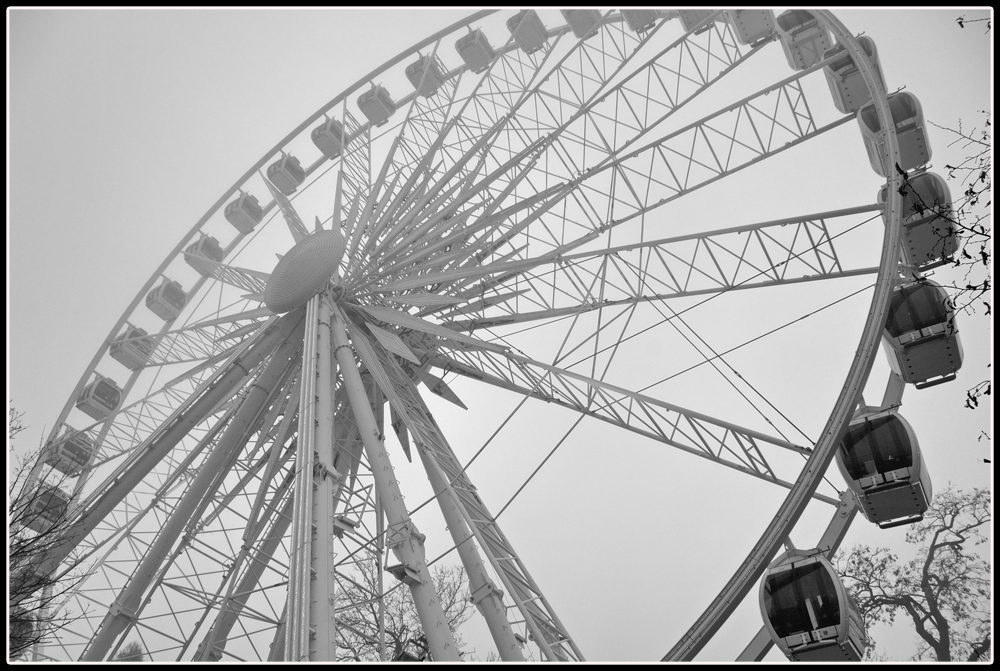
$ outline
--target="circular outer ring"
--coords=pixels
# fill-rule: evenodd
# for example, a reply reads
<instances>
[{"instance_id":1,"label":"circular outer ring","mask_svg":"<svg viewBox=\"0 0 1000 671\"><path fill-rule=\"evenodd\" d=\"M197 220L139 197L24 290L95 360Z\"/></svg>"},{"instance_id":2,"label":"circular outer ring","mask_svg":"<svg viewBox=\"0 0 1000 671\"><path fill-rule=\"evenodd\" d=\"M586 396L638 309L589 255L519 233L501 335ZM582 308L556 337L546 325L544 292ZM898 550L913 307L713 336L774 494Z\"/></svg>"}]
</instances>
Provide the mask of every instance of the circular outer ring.
<instances>
[{"instance_id":1,"label":"circular outer ring","mask_svg":"<svg viewBox=\"0 0 1000 671\"><path fill-rule=\"evenodd\" d=\"M874 362L895 281L900 251L902 198L898 192L901 176L895 171L890 171L882 252L873 298L856 354L833 410L807 463L767 528L734 575L704 612L661 661L691 661L735 610L760 578L804 511L835 455L837 447L842 440ZM886 99L887 93L858 41L829 10L815 11L855 61L869 89L882 128L888 129L883 149L884 165L895 165L899 160L898 142Z\"/></svg>"}]
</instances>

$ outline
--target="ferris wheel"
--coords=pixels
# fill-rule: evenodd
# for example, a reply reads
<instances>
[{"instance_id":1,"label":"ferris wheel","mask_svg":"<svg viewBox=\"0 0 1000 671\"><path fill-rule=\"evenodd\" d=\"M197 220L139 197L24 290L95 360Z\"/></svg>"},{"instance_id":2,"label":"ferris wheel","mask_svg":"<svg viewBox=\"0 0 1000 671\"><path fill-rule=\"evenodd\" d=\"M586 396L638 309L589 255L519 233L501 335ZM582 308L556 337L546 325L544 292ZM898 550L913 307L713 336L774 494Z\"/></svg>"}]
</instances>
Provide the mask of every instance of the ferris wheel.
<instances>
[{"instance_id":1,"label":"ferris wheel","mask_svg":"<svg viewBox=\"0 0 1000 671\"><path fill-rule=\"evenodd\" d=\"M813 171L848 141L864 146L855 117L865 103L885 131L868 145L873 167L901 161L887 91L868 48L827 12L799 12L783 23L766 11L659 10L478 12L407 49L332 98L253 164L187 233L136 294L70 395L36 470L52 510L69 511L71 531L37 568L58 573L72 557L88 574L61 606L77 614L43 649L45 658L100 661L137 638L154 660L336 660L339 620L397 588L411 591L433 660L458 660L458 648L430 579L431 547L457 554L468 576L470 594L503 659L584 660L582 649L518 551L518 531L499 526L504 502L481 497L473 452L452 448L444 404L474 408L477 390L492 389L535 406L651 441L788 491L788 497L720 600L739 603L812 499L843 507L844 498L817 490L866 384L899 272L902 206L892 171L881 203L871 193L843 194L840 205L809 209L808 202L830 203L830 184ZM841 343L848 370L826 380L832 400L823 429L811 437L732 366L730 353L777 335L779 353L831 328L822 313L846 294L871 296ZM692 655L731 612L726 605L706 613L683 644ZM412 516L425 506L438 508L448 530L440 536ZM797 377L791 353L770 363L782 384ZM479 429L486 444L504 425L524 419L516 410ZM428 500L404 497L414 472L430 484ZM831 68L846 57L859 73L848 87ZM817 321L813 335L786 335L803 314ZM375 585L357 578L367 561L380 568ZM796 306L795 318L768 307L775 301ZM713 342L697 324L729 335Z\"/></svg>"}]
</instances>

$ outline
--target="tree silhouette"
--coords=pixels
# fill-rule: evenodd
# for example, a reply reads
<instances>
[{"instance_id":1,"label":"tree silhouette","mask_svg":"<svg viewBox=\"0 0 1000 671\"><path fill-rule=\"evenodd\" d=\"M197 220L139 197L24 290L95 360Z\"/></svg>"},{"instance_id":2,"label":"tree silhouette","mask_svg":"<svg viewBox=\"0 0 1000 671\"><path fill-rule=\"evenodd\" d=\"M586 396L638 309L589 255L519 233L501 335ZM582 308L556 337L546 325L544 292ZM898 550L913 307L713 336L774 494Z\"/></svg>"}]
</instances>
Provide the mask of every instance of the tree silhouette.
<instances>
[{"instance_id":1,"label":"tree silhouette","mask_svg":"<svg viewBox=\"0 0 1000 671\"><path fill-rule=\"evenodd\" d=\"M377 661L381 659L400 661L422 661L430 659L428 647L409 589L400 582L385 590L383 618L384 624L384 657L380 656L378 603L369 599L370 595L378 592L379 564L375 556L357 562L358 573L352 575L353 581L342 580L338 583L337 598L340 611L337 618L338 661ZM462 643L456 629L471 617L473 606L469 599L467 577L461 566L436 565L432 572L432 577L449 625L460 648Z\"/></svg>"},{"instance_id":2,"label":"tree silhouette","mask_svg":"<svg viewBox=\"0 0 1000 671\"><path fill-rule=\"evenodd\" d=\"M900 612L909 618L918 636L918 646L912 660L947 661L959 660L984 661L990 660L991 598L991 565L972 549L990 541L985 534L991 522L991 493L985 489L976 489L968 494L950 487L937 495L921 521L910 528L906 535L906 542L918 546L917 557L901 564L896 554L883 547L855 546L850 553L839 552L836 559L838 570L865 618L868 627L876 623L892 624Z\"/></svg>"},{"instance_id":3,"label":"tree silhouette","mask_svg":"<svg viewBox=\"0 0 1000 671\"><path fill-rule=\"evenodd\" d=\"M132 641L122 646L111 661L116 662L142 662L146 661L143 645L136 641Z\"/></svg>"},{"instance_id":4,"label":"tree silhouette","mask_svg":"<svg viewBox=\"0 0 1000 671\"><path fill-rule=\"evenodd\" d=\"M70 523L65 510L56 515L44 503L46 487L61 489L67 478L49 468L43 469L40 478L32 478L32 468L40 457L41 449L15 460L14 474L8 481L7 513L8 517L8 560L9 594L8 659L13 660L23 657L37 644L46 642L53 632L67 625L75 616L62 608L64 600L83 577L74 558L70 557L55 574L47 575L36 572L40 557L58 543ZM23 416L11 404L8 417L9 459L12 455L14 438L28 428L23 423Z\"/></svg>"}]
</instances>

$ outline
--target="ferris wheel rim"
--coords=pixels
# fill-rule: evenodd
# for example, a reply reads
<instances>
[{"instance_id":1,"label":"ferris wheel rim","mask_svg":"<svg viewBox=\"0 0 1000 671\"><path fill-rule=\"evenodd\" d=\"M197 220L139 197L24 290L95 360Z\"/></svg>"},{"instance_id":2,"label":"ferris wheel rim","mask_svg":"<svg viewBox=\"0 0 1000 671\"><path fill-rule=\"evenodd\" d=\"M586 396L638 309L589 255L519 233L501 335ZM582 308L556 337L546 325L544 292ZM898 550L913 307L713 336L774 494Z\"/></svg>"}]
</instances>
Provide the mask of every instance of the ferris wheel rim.
<instances>
[{"instance_id":1,"label":"ferris wheel rim","mask_svg":"<svg viewBox=\"0 0 1000 671\"><path fill-rule=\"evenodd\" d=\"M133 302L127 308L87 370L69 400L61 421L53 428L53 437L77 395L96 368L110 343L142 299L143 295L152 287L172 260L180 256L185 245L203 228L205 224L252 175L270 159L280 152L282 147L299 134L323 114L380 73L395 65L424 46L495 11L487 10L470 15L467 19L457 22L401 53L361 79L354 85L346 89L331 101L310 116L267 153L228 190L179 242L140 290ZM879 271L879 282L884 285L883 276L894 272L895 264L887 265L884 252ZM866 333L867 345L864 339L858 350L877 350L878 335L871 337ZM897 205L895 209L897 220L899 215ZM887 225L886 229L895 228ZM898 243L891 247L898 248Z\"/></svg>"}]
</instances>

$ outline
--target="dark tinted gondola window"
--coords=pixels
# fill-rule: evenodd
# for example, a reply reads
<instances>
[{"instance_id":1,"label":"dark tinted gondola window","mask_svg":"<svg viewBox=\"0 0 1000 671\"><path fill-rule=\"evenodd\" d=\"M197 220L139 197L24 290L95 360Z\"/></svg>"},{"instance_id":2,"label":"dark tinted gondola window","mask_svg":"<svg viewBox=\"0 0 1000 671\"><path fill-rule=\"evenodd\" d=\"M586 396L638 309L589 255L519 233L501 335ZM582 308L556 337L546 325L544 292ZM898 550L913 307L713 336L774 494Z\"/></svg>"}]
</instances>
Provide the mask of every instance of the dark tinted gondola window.
<instances>
[{"instance_id":1,"label":"dark tinted gondola window","mask_svg":"<svg viewBox=\"0 0 1000 671\"><path fill-rule=\"evenodd\" d=\"M835 585L825 566L818 562L768 576L765 583L765 608L767 616L777 635L782 638L796 634L840 624L839 604Z\"/></svg>"},{"instance_id":2,"label":"dark tinted gondola window","mask_svg":"<svg viewBox=\"0 0 1000 671\"><path fill-rule=\"evenodd\" d=\"M931 284L917 283L898 289L892 296L886 328L889 335L895 338L903 334L946 322L948 318L948 311L946 303L947 295L940 287Z\"/></svg>"},{"instance_id":3,"label":"dark tinted gondola window","mask_svg":"<svg viewBox=\"0 0 1000 671\"><path fill-rule=\"evenodd\" d=\"M904 427L897 417L890 415L865 421L849 429L841 446L844 464L851 478L857 479L912 466L913 449Z\"/></svg>"},{"instance_id":4,"label":"dark tinted gondola window","mask_svg":"<svg viewBox=\"0 0 1000 671\"><path fill-rule=\"evenodd\" d=\"M94 392L94 397L101 401L104 406L110 408L116 408L120 399L120 393L112 384L102 380L97 383Z\"/></svg>"}]
</instances>

